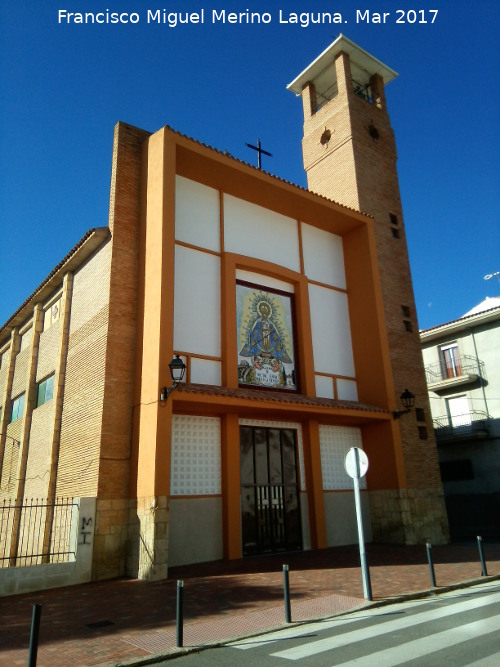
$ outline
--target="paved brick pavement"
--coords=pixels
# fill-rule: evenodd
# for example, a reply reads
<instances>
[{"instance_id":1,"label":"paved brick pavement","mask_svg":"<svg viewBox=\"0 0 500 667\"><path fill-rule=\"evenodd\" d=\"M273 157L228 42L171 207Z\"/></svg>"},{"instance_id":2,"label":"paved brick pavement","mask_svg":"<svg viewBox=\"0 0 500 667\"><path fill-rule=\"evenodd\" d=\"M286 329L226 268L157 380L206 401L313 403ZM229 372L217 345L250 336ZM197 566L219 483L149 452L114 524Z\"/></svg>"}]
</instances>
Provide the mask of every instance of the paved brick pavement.
<instances>
[{"instance_id":1,"label":"paved brick pavement","mask_svg":"<svg viewBox=\"0 0 500 667\"><path fill-rule=\"evenodd\" d=\"M89 584L30 594L0 598L0 667L27 666L32 606L37 603L42 605L38 667L84 667L140 662L153 654L175 654L176 633L175 628L176 580L184 580L184 646L199 646L277 627L285 623L282 563L289 563L292 618L295 622L334 615L364 604L358 548L353 546L248 559L232 562L218 562L171 569L167 581L153 583L124 579ZM431 582L425 546L367 545L367 551L374 600L378 602L431 589ZM482 578L477 544L432 547L437 590ZM500 577L500 544L484 543L488 576Z\"/></svg>"}]
</instances>

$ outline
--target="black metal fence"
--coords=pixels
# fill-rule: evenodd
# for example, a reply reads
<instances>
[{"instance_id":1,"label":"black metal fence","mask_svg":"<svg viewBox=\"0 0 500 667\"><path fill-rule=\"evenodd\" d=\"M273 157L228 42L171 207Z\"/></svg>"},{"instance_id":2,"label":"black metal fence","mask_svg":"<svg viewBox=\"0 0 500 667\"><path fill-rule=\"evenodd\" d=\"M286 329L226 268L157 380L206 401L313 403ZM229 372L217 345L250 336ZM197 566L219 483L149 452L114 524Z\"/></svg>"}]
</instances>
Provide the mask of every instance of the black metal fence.
<instances>
[{"instance_id":1,"label":"black metal fence","mask_svg":"<svg viewBox=\"0 0 500 667\"><path fill-rule=\"evenodd\" d=\"M71 532L73 517L78 508L78 503L72 498L58 498L50 500L34 498L19 500L6 499L0 502L0 568L19 566L30 566L48 563L69 562L75 554L71 539Z\"/></svg>"}]
</instances>

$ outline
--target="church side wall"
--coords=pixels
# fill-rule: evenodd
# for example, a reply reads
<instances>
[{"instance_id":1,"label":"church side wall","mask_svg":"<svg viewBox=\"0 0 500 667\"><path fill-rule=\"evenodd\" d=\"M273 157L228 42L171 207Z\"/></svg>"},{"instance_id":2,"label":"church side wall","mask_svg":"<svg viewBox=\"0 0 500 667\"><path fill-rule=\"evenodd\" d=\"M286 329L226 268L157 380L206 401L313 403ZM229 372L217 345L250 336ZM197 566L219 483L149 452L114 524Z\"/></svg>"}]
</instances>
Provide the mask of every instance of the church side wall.
<instances>
[{"instance_id":1,"label":"church side wall","mask_svg":"<svg viewBox=\"0 0 500 667\"><path fill-rule=\"evenodd\" d=\"M108 320L110 242L108 242L75 273L73 285L63 406L61 422L61 433L59 457L59 468L56 487L56 495L77 495L89 497L96 497L100 454L104 377Z\"/></svg>"}]
</instances>

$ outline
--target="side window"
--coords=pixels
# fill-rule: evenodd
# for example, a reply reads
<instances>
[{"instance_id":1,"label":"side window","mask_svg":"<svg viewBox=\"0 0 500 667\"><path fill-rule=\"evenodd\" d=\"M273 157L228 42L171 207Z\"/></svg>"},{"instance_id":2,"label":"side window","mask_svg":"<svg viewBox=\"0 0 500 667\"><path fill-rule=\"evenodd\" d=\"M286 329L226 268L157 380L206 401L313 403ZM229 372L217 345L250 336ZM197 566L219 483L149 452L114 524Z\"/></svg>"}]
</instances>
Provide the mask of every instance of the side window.
<instances>
[{"instance_id":1,"label":"side window","mask_svg":"<svg viewBox=\"0 0 500 667\"><path fill-rule=\"evenodd\" d=\"M40 406L52 399L53 395L54 375L52 375L44 380L38 384L37 391L37 398L36 407Z\"/></svg>"},{"instance_id":2,"label":"side window","mask_svg":"<svg viewBox=\"0 0 500 667\"><path fill-rule=\"evenodd\" d=\"M11 423L22 417L24 409L25 395L24 393L12 400Z\"/></svg>"}]
</instances>

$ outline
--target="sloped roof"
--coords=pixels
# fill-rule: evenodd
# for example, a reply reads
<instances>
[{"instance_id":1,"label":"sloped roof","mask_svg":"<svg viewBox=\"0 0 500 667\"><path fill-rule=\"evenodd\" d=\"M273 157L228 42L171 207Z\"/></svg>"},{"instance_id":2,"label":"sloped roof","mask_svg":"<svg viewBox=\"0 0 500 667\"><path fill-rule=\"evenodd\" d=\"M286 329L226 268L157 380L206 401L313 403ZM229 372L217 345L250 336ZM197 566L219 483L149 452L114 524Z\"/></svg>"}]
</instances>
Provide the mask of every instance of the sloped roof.
<instances>
[{"instance_id":1,"label":"sloped roof","mask_svg":"<svg viewBox=\"0 0 500 667\"><path fill-rule=\"evenodd\" d=\"M438 337L443 334L468 328L477 323L482 323L500 318L500 297L487 298L460 318L420 331L421 340L431 340Z\"/></svg>"},{"instance_id":2,"label":"sloped roof","mask_svg":"<svg viewBox=\"0 0 500 667\"><path fill-rule=\"evenodd\" d=\"M467 312L461 317L465 317L490 310L495 308L500 307L500 297L487 297L483 301Z\"/></svg>"}]
</instances>

